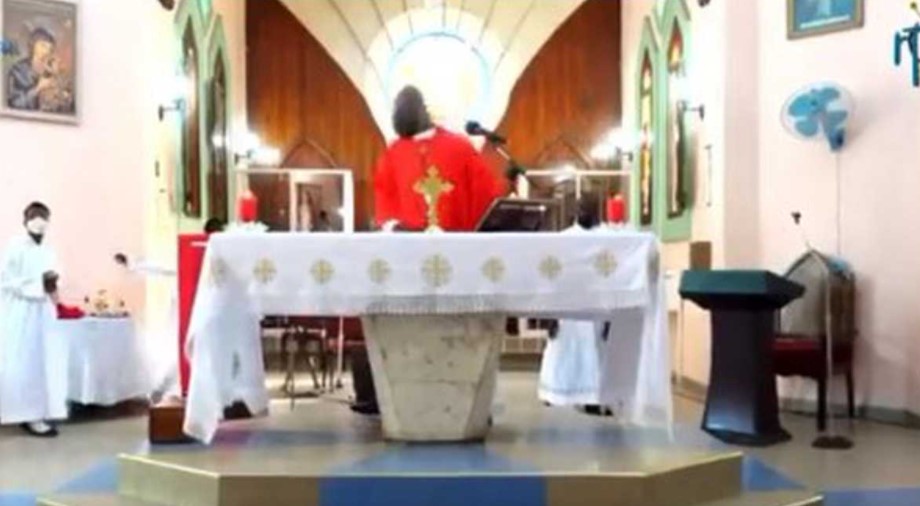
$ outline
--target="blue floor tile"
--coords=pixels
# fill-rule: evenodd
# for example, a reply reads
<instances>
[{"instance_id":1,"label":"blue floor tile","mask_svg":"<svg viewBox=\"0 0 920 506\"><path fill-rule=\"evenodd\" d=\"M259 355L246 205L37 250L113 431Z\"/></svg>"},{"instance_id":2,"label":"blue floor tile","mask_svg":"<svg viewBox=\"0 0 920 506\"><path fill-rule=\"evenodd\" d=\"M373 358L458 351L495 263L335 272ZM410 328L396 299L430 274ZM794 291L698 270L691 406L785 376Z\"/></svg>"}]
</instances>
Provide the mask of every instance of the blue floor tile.
<instances>
[{"instance_id":1,"label":"blue floor tile","mask_svg":"<svg viewBox=\"0 0 920 506\"><path fill-rule=\"evenodd\" d=\"M895 489L873 490L843 490L825 492L825 506L920 506L920 488L915 489Z\"/></svg>"},{"instance_id":2,"label":"blue floor tile","mask_svg":"<svg viewBox=\"0 0 920 506\"><path fill-rule=\"evenodd\" d=\"M742 470L743 490L749 492L765 492L787 490L798 490L804 488L801 484L797 483L780 472L767 465L755 458L747 456L743 460Z\"/></svg>"},{"instance_id":3,"label":"blue floor tile","mask_svg":"<svg viewBox=\"0 0 920 506\"><path fill-rule=\"evenodd\" d=\"M533 477L469 477L447 478L428 477L424 478L376 478L336 477L322 480L320 484L320 506L470 506L543 506L547 503L544 479Z\"/></svg>"},{"instance_id":4,"label":"blue floor tile","mask_svg":"<svg viewBox=\"0 0 920 506\"><path fill-rule=\"evenodd\" d=\"M59 487L55 492L67 494L85 494L108 493L117 491L118 485L118 480L117 459L111 458L103 461L95 465ZM0 506L4 506L1 502Z\"/></svg>"},{"instance_id":5,"label":"blue floor tile","mask_svg":"<svg viewBox=\"0 0 920 506\"><path fill-rule=\"evenodd\" d=\"M0 492L0 506L34 506L36 501L36 497L34 494L22 493L12 493Z\"/></svg>"}]
</instances>

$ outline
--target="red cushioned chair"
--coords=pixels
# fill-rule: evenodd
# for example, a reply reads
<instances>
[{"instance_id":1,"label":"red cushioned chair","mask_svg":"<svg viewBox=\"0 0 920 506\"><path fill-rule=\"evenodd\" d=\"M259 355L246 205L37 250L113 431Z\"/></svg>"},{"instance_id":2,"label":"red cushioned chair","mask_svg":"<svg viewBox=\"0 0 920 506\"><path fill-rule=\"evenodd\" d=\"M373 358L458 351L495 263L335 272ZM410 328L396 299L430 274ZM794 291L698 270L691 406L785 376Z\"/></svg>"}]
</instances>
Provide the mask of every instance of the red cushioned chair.
<instances>
[{"instance_id":1,"label":"red cushioned chair","mask_svg":"<svg viewBox=\"0 0 920 506\"><path fill-rule=\"evenodd\" d=\"M855 326L855 277L849 267L844 263L824 255L807 253L798 259L786 272L786 277L806 287L804 296L788 305L781 313L773 349L774 366L777 375L803 377L813 379L818 384L818 404L817 425L820 432L826 428L827 365L826 350L833 339L833 369L835 376L842 375L846 378L848 410L850 418L855 417L853 366L854 344L857 333ZM830 320L831 333L826 332Z\"/></svg>"}]
</instances>

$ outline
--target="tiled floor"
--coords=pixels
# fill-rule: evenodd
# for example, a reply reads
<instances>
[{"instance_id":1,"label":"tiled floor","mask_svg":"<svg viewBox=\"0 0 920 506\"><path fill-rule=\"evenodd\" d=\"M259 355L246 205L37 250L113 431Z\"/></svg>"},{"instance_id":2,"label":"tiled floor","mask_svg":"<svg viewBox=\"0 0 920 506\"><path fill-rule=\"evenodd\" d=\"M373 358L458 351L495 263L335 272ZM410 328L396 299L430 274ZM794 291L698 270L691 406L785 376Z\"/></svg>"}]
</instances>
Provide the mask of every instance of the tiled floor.
<instances>
[{"instance_id":1,"label":"tiled floor","mask_svg":"<svg viewBox=\"0 0 920 506\"><path fill-rule=\"evenodd\" d=\"M784 417L784 426L796 436L792 442L765 449L748 449L744 468L745 488L754 491L779 490L802 488L825 491L828 506L920 506L920 432L861 421L847 427L856 444L853 450L845 452L828 452L811 449L810 444L814 434L814 419L789 415ZM64 426L61 437L55 440L38 440L22 436L17 428L0 428L0 506L16 506L33 504L35 494L52 492L83 493L112 491L115 485L115 454L145 451L146 417L128 418L88 421ZM507 373L502 376L496 411L497 426L493 438L518 438L518 446L526 447L527 437L536 445L556 445L567 447L567 453L577 454L579 450L607 446L646 448L662 444L660 432L635 430L625 438L616 431L566 431L565 427L583 424L584 415L568 410L550 410L539 405L534 396L536 376L528 373ZM317 425L302 433L283 432L249 443L272 447L308 442L322 447L347 434L372 434L373 421L353 416L340 402L306 401L297 406L297 416L310 415ZM676 439L689 449L719 449L719 444L697 429L701 405L678 398ZM374 458L361 460L361 465L375 469L423 465L428 470L444 457L443 452L404 448L384 451ZM511 465L508 460L464 455L466 467ZM528 431L526 437L514 432L514 427L523 425L544 427ZM288 411L288 403L280 402L272 407L280 416ZM452 472L462 463L454 463L443 470ZM225 437L239 437L231 428Z\"/></svg>"}]
</instances>

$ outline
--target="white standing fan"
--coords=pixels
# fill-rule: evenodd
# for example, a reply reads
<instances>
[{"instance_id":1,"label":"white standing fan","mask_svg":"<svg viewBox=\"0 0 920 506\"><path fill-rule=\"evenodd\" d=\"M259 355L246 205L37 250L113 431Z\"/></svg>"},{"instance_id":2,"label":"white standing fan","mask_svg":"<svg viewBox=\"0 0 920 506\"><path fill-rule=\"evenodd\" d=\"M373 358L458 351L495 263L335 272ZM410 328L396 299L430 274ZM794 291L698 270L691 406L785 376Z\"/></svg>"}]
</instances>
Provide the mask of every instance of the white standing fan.
<instances>
[{"instance_id":1,"label":"white standing fan","mask_svg":"<svg viewBox=\"0 0 920 506\"><path fill-rule=\"evenodd\" d=\"M788 132L798 138L806 140L825 140L834 156L836 167L836 255L839 259L842 254L841 197L842 191L840 153L847 143L847 126L854 109L852 97L845 89L834 83L822 82L805 86L791 95L784 104L781 114L782 122ZM826 369L828 394L825 398L825 411L829 415L828 430L813 441L813 448L843 450L853 448L852 440L838 434L834 414L830 408L833 389L833 346L834 340L830 288L832 274L818 251L805 239L805 244L809 255L813 255L825 271L825 295ZM797 212L792 214L796 225L800 226L801 214Z\"/></svg>"}]
</instances>

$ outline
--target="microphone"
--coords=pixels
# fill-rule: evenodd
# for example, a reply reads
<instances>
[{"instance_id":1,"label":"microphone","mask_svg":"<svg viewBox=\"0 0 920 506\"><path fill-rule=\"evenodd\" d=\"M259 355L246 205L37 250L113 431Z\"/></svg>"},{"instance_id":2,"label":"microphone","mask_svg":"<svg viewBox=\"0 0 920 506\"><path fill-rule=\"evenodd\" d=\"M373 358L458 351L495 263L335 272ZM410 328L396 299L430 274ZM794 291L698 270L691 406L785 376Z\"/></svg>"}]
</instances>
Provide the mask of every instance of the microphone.
<instances>
[{"instance_id":1,"label":"microphone","mask_svg":"<svg viewBox=\"0 0 920 506\"><path fill-rule=\"evenodd\" d=\"M506 169L505 174L506 179L512 182L516 182L520 176L526 175L526 170L515 163L511 165Z\"/></svg>"},{"instance_id":2,"label":"microphone","mask_svg":"<svg viewBox=\"0 0 920 506\"><path fill-rule=\"evenodd\" d=\"M477 121L467 121L465 129L466 133L471 136L481 136L485 137L487 141L493 144L502 145L507 143L507 139L492 131L485 128Z\"/></svg>"}]
</instances>

